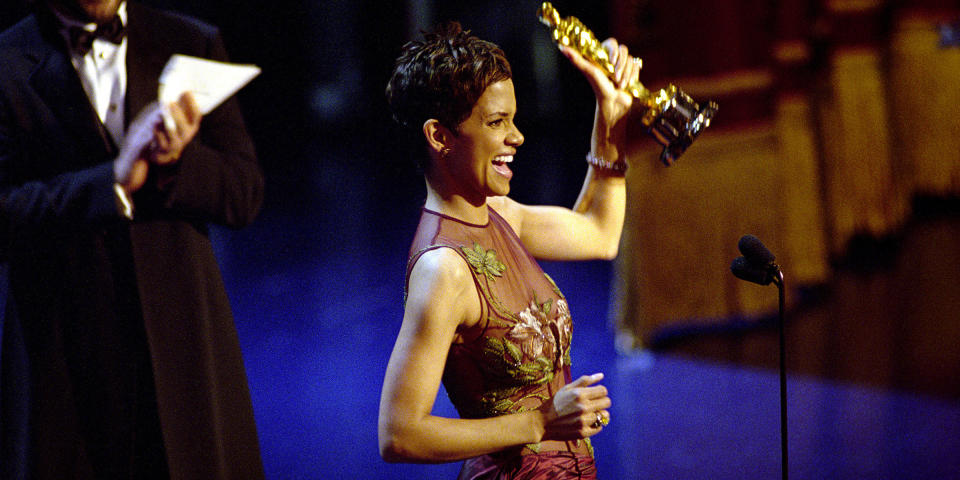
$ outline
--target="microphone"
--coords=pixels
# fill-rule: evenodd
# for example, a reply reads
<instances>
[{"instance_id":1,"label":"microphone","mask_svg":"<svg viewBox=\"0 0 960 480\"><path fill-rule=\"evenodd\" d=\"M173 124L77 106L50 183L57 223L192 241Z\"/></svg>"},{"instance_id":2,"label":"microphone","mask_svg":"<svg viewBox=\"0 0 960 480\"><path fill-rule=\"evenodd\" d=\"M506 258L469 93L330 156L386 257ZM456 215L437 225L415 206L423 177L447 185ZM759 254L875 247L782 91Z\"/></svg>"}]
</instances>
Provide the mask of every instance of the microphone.
<instances>
[{"instance_id":1,"label":"microphone","mask_svg":"<svg viewBox=\"0 0 960 480\"><path fill-rule=\"evenodd\" d=\"M737 278L762 285L767 285L777 280L781 277L779 266L774 263L775 257L756 236L748 234L741 237L738 243L738 248L743 255L732 262L730 269Z\"/></svg>"},{"instance_id":2,"label":"microphone","mask_svg":"<svg viewBox=\"0 0 960 480\"><path fill-rule=\"evenodd\" d=\"M730 268L732 272L737 278L761 285L768 285L773 281L773 277L767 268L757 268L750 264L744 256L740 256L733 261Z\"/></svg>"},{"instance_id":3,"label":"microphone","mask_svg":"<svg viewBox=\"0 0 960 480\"><path fill-rule=\"evenodd\" d=\"M748 234L741 237L738 243L738 250L744 255L749 263L756 265L767 265L773 263L775 257L762 243L757 237Z\"/></svg>"}]
</instances>

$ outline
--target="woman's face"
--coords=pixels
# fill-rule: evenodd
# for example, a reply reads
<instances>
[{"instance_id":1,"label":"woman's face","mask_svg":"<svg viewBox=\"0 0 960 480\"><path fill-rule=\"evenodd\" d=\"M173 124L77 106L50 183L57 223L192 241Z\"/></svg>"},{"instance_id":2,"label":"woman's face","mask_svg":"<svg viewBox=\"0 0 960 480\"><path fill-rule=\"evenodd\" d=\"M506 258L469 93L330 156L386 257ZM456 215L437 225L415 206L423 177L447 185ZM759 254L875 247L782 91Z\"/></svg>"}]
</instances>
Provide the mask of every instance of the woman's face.
<instances>
[{"instance_id":1,"label":"woman's face","mask_svg":"<svg viewBox=\"0 0 960 480\"><path fill-rule=\"evenodd\" d=\"M449 146L450 152L446 159L450 175L455 184L455 189L469 200L484 201L487 196L501 196L509 193L509 183L513 173L509 167L517 148L523 143L524 138L515 125L516 103L513 80L507 79L489 85L474 106L469 117L460 124L458 135L454 136Z\"/></svg>"}]
</instances>

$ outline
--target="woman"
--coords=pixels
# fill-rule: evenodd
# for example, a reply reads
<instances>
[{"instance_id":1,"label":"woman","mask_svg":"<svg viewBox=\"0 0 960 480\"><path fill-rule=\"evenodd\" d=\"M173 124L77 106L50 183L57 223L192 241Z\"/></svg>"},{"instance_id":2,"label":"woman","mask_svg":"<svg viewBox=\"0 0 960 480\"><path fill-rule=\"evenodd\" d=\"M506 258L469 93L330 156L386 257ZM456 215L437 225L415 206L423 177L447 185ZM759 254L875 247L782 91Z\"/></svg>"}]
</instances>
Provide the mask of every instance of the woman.
<instances>
[{"instance_id":1,"label":"woman","mask_svg":"<svg viewBox=\"0 0 960 480\"><path fill-rule=\"evenodd\" d=\"M554 260L611 259L616 255L623 222L625 197L625 130L632 100L625 88L637 75L640 66L612 39L604 43L616 67L615 82L569 47L562 52L586 77L596 93L597 105L587 176L575 208L522 205L508 198L512 173L509 166L524 138L514 123L516 105L510 67L499 47L470 35L453 22L419 41L406 44L387 87L387 96L396 120L423 139L428 156L423 165L428 195L408 262L404 319L387 369L381 399L379 430L380 454L388 461L431 462L466 460L459 478L596 478L590 436L599 433L609 420L610 401L600 373L570 381L570 314L565 298L556 286L542 271L532 257ZM441 379L461 418L453 419L430 415Z\"/></svg>"}]
</instances>

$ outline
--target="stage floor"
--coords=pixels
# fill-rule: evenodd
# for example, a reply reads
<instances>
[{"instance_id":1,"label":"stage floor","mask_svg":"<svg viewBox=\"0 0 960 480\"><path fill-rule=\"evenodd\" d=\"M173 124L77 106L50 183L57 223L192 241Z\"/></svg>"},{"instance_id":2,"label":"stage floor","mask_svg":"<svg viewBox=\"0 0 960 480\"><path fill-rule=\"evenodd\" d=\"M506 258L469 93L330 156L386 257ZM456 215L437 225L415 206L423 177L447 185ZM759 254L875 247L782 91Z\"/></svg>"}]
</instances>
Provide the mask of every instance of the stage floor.
<instances>
[{"instance_id":1,"label":"stage floor","mask_svg":"<svg viewBox=\"0 0 960 480\"><path fill-rule=\"evenodd\" d=\"M217 252L234 309L244 353L267 475L273 479L353 478L374 479L420 479L455 478L459 464L424 465L386 464L378 456L376 423L380 389L387 360L401 320L402 286L407 244L418 214L415 208L404 210L385 227L335 211L317 212L268 208L253 226L240 232L214 231ZM732 365L671 353L617 353L608 315L612 265L604 262L548 263L543 266L567 295L574 320L573 375L603 371L613 400L612 423L594 440L601 479L660 478L778 478L780 471L779 379L776 370ZM958 401L855 384L791 375L788 382L789 474L795 478L863 479L955 478L960 468L960 405ZM438 415L456 415L441 389L435 408ZM343 189L347 205L362 200L350 197L348 184Z\"/></svg>"}]
</instances>

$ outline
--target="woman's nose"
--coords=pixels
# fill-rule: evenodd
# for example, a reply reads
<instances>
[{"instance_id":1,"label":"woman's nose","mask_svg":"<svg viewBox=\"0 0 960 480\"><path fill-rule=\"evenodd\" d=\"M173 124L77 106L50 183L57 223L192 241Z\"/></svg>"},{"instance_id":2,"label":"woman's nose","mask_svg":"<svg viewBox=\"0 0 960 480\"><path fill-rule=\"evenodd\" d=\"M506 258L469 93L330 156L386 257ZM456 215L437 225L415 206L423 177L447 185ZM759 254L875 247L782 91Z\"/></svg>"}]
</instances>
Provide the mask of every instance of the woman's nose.
<instances>
[{"instance_id":1,"label":"woman's nose","mask_svg":"<svg viewBox=\"0 0 960 480\"><path fill-rule=\"evenodd\" d=\"M514 126L513 130L507 137L507 141L510 145L515 146L520 146L524 141L524 137L517 127Z\"/></svg>"}]
</instances>

